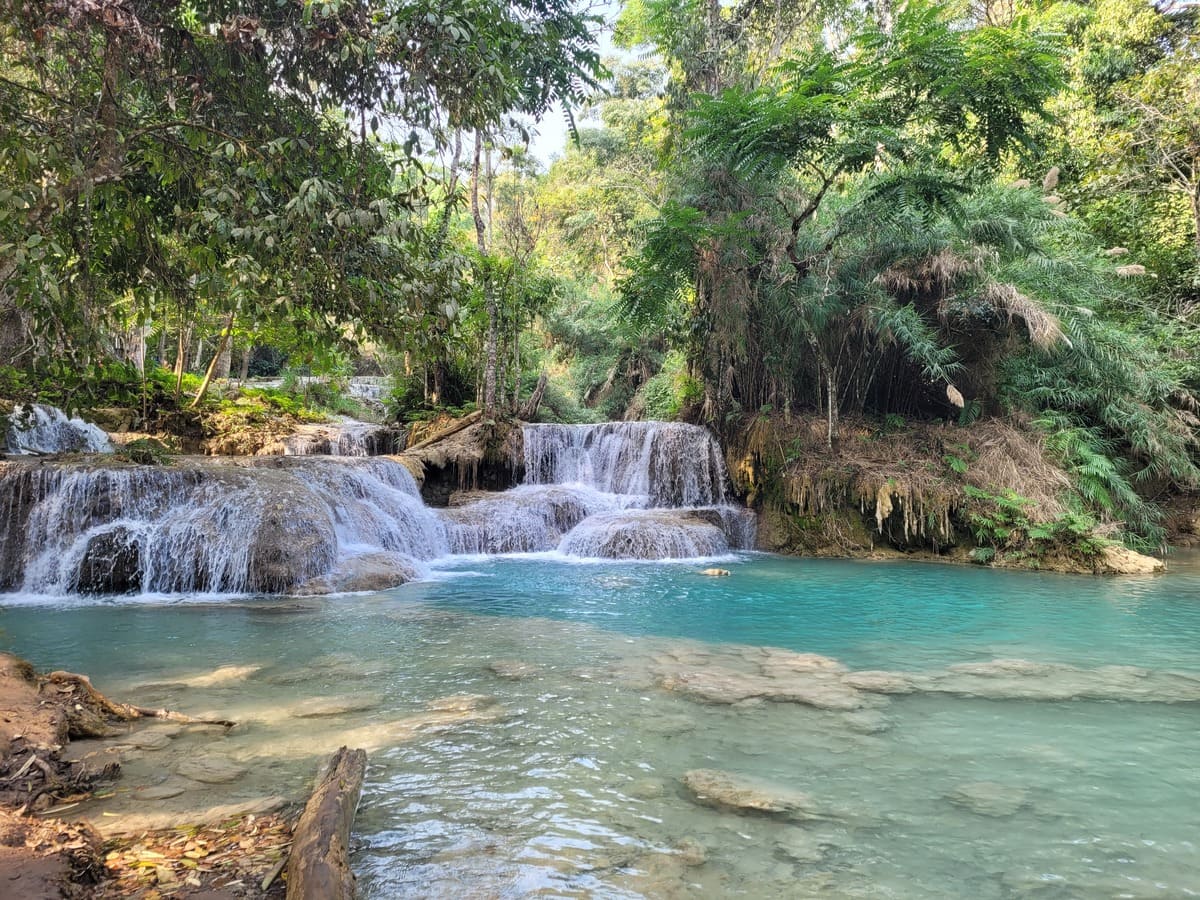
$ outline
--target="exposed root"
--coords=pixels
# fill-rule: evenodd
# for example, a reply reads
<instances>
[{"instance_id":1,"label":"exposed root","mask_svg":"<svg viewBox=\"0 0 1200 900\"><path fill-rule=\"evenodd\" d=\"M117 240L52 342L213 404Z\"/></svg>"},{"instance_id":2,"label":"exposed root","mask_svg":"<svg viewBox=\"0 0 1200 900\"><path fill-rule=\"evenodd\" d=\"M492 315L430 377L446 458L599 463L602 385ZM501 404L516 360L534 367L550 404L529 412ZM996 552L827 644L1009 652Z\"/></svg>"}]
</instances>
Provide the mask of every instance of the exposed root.
<instances>
[{"instance_id":1,"label":"exposed root","mask_svg":"<svg viewBox=\"0 0 1200 900\"><path fill-rule=\"evenodd\" d=\"M156 718L186 724L214 725L230 728L237 724L230 720L192 717L172 710L150 708L115 702L96 690L87 676L61 671L55 671L46 676L45 682L58 688L59 692L73 695L67 713L70 723L69 737L102 737L112 733L105 718L121 721L131 721L143 718Z\"/></svg>"}]
</instances>

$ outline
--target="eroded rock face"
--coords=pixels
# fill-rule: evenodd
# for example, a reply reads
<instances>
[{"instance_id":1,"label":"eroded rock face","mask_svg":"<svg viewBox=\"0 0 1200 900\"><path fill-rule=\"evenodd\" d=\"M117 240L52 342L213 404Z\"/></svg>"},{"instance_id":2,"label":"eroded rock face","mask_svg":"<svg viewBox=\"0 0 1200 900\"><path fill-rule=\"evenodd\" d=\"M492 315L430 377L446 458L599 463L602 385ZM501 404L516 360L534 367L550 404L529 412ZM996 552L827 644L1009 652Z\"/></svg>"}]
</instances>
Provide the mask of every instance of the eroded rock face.
<instances>
[{"instance_id":1,"label":"eroded rock face","mask_svg":"<svg viewBox=\"0 0 1200 900\"><path fill-rule=\"evenodd\" d=\"M140 466L75 460L42 464L0 463L0 497L13 498L0 519L0 590L21 590L36 594L164 592L283 593L328 575L329 581L309 592L380 589L413 579L415 572L408 560L432 559L447 552L445 527L421 502L413 478L403 466L386 459L253 459L218 462L183 458L168 466Z\"/></svg>"},{"instance_id":2,"label":"eroded rock face","mask_svg":"<svg viewBox=\"0 0 1200 900\"><path fill-rule=\"evenodd\" d=\"M738 812L772 815L790 819L810 819L820 817L814 802L806 793L762 780L714 769L695 769L686 773L681 781L697 801L703 804Z\"/></svg>"},{"instance_id":3,"label":"eroded rock face","mask_svg":"<svg viewBox=\"0 0 1200 900\"><path fill-rule=\"evenodd\" d=\"M125 594L138 592L142 584L142 558L138 536L125 526L116 526L110 530L97 533L88 540L72 585L73 591L85 594Z\"/></svg>"},{"instance_id":4,"label":"eroded rock face","mask_svg":"<svg viewBox=\"0 0 1200 900\"><path fill-rule=\"evenodd\" d=\"M263 504L259 527L254 536L250 552L248 588L253 591L272 593L281 592L310 580L330 570L338 557L338 543L332 520L327 507L301 485L297 485L285 494L272 496Z\"/></svg>"},{"instance_id":5,"label":"eroded rock face","mask_svg":"<svg viewBox=\"0 0 1200 900\"><path fill-rule=\"evenodd\" d=\"M729 545L723 530L694 510L629 510L593 516L577 525L563 540L559 547L563 553L586 558L631 559L659 559L715 556L728 552Z\"/></svg>"}]
</instances>

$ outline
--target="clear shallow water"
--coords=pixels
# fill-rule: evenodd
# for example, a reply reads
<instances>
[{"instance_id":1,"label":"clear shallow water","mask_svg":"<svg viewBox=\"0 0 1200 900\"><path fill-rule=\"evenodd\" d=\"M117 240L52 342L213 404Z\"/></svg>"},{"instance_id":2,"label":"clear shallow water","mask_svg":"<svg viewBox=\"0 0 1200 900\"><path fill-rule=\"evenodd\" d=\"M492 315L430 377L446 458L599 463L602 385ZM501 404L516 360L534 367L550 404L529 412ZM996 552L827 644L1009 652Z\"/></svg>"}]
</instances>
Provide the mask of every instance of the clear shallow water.
<instances>
[{"instance_id":1,"label":"clear shallow water","mask_svg":"<svg viewBox=\"0 0 1200 900\"><path fill-rule=\"evenodd\" d=\"M194 712L219 711L244 723L226 736L203 728L174 736L164 748L132 753L118 797L84 812L127 819L150 807L137 794L165 780L187 789L164 804L183 809L277 793L299 797L320 756L347 740L372 750L368 783L356 828L356 865L364 897L520 896L1182 897L1200 892L1200 702L989 699L962 693L863 694L865 709L839 712L786 702L716 704L662 687L674 673L758 672L764 646L833 656L850 668L939 674L960 689L947 667L1004 657L1081 667L1136 665L1151 673L1108 680L1156 685L1169 670L1200 677L1200 568L1186 566L1160 579L1091 579L920 565L797 560L755 556L726 563L732 578L704 579L687 565L574 564L545 559L468 560L448 567L433 581L379 594L312 600L100 605L69 609L11 605L0 611L0 642L43 667L86 671L109 694ZM681 779L698 767L766 780L769 791L798 790L810 795L818 818L803 821L732 813L698 804ZM229 784L197 785L177 773L198 756L246 770ZM1052 686L1077 676L1064 668L1041 679Z\"/></svg>"}]
</instances>

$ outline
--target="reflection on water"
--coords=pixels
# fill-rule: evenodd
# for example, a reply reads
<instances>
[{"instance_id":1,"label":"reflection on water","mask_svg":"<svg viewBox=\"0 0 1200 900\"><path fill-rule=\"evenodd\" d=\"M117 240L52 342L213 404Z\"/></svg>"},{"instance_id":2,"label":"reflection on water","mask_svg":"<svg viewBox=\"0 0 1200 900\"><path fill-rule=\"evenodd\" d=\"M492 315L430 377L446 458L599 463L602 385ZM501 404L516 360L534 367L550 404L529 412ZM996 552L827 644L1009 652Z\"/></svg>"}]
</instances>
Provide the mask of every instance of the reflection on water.
<instances>
[{"instance_id":1,"label":"reflection on water","mask_svg":"<svg viewBox=\"0 0 1200 900\"><path fill-rule=\"evenodd\" d=\"M84 813L131 824L144 812L301 795L320 757L346 740L371 747L371 764L357 826L355 863L364 897L692 897L1180 897L1200 893L1200 770L1193 763L1200 753L1200 569L1157 578L1112 580L1012 574L947 567L747 558L729 565L733 578L704 579L685 566L572 565L546 560L475 560L430 582L380 594L317 600L210 604L97 606L65 610L12 606L0 612L4 643L42 666L86 671L110 694L137 701L232 716L244 724L226 735L211 729L136 731L118 795ZM725 794L697 795L704 778L727 779Z\"/></svg>"}]
</instances>

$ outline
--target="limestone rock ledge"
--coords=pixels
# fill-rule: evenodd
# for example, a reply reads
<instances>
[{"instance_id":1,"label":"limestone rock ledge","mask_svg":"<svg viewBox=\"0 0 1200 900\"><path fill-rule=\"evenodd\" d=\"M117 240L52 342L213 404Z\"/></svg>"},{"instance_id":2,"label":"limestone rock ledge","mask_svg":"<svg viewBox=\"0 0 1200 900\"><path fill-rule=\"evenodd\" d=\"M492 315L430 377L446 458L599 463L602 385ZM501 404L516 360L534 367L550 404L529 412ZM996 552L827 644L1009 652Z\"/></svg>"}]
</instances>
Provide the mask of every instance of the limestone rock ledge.
<instances>
[{"instance_id":1,"label":"limestone rock ledge","mask_svg":"<svg viewBox=\"0 0 1200 900\"><path fill-rule=\"evenodd\" d=\"M1162 560L1142 554L1120 545L1112 545L1104 549L1096 564L1096 574L1135 575L1143 575L1156 574L1164 571L1165 566Z\"/></svg>"}]
</instances>

